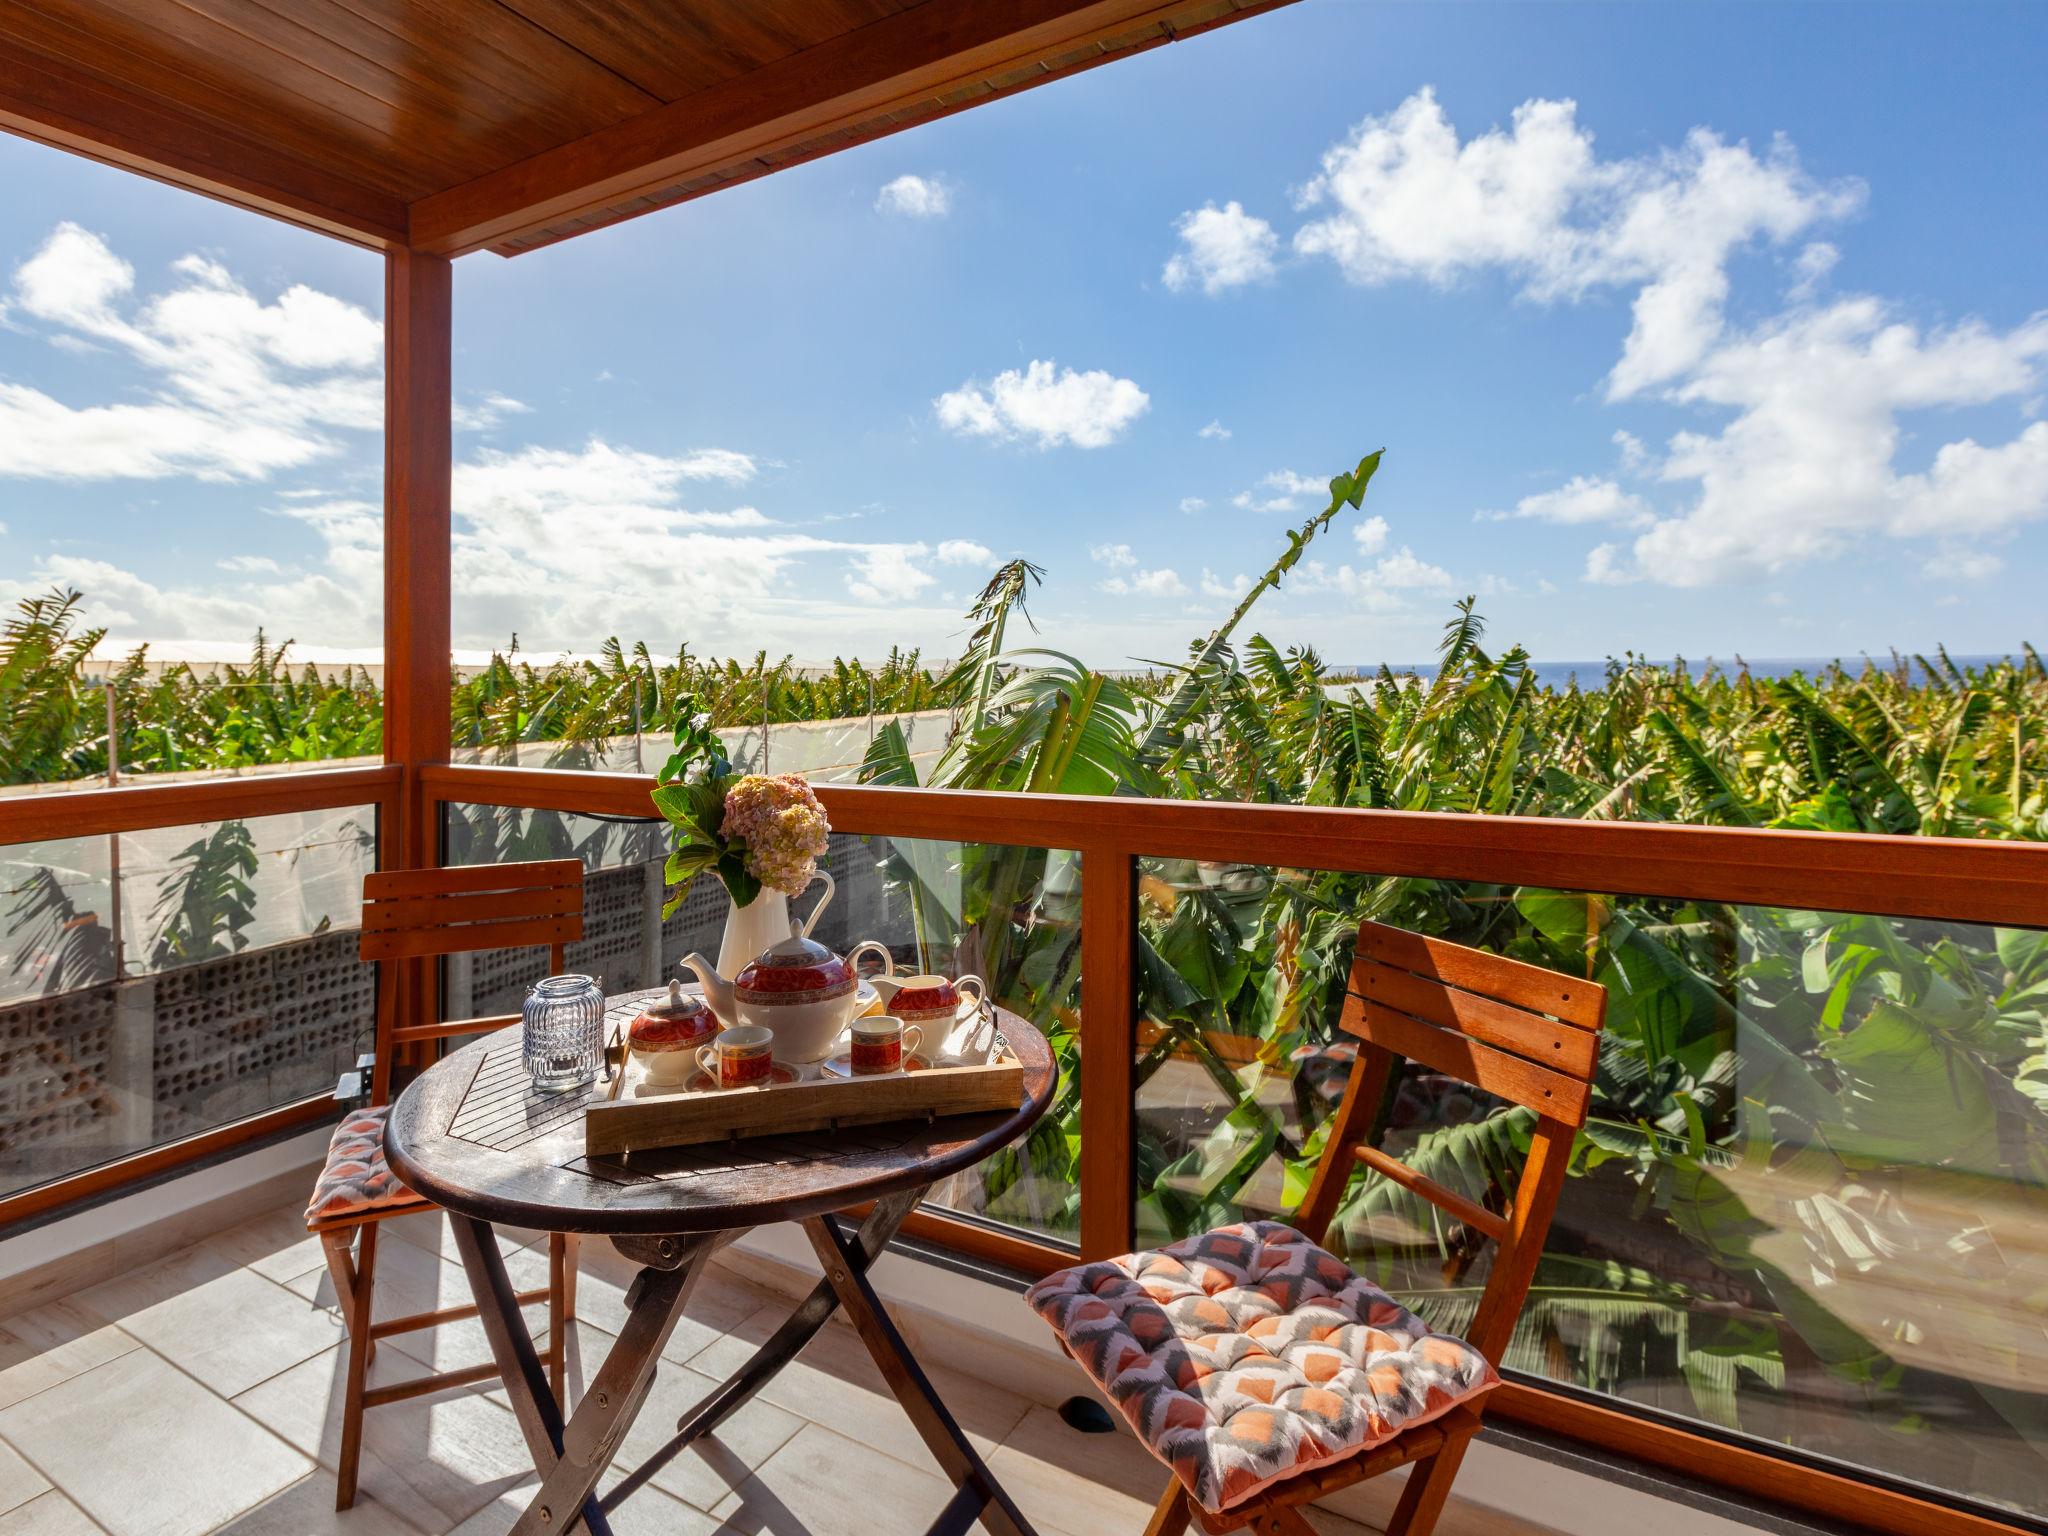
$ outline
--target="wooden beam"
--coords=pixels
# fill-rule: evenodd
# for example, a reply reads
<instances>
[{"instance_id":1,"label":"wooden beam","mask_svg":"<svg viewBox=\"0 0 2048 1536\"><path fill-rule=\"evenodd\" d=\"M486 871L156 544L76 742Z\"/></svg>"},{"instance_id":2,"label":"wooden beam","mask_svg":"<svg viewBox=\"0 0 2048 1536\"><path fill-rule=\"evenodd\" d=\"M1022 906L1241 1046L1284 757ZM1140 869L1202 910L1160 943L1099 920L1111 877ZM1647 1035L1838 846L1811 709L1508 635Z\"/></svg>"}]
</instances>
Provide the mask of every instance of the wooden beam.
<instances>
[{"instance_id":1,"label":"wooden beam","mask_svg":"<svg viewBox=\"0 0 2048 1536\"><path fill-rule=\"evenodd\" d=\"M385 585L385 757L403 769L406 780L396 824L387 828L379 864L384 869L430 868L439 862L439 807L421 791L417 772L423 765L447 762L450 748L451 655L452 268L448 259L405 250L386 255ZM413 959L399 964L396 1026L431 1023L435 1009L435 966Z\"/></svg>"},{"instance_id":2,"label":"wooden beam","mask_svg":"<svg viewBox=\"0 0 2048 1536\"><path fill-rule=\"evenodd\" d=\"M762 160L840 131L1044 61L1185 20L1200 28L1239 10L1267 9L1273 0L1244 6L1231 0L929 0L756 70L412 204L411 233L415 247L453 257L669 190L678 182Z\"/></svg>"},{"instance_id":3,"label":"wooden beam","mask_svg":"<svg viewBox=\"0 0 2048 1536\"><path fill-rule=\"evenodd\" d=\"M164 105L122 91L71 65L30 50L0 34L0 127L24 137L373 249L401 248L407 241L407 210L402 202Z\"/></svg>"}]
</instances>

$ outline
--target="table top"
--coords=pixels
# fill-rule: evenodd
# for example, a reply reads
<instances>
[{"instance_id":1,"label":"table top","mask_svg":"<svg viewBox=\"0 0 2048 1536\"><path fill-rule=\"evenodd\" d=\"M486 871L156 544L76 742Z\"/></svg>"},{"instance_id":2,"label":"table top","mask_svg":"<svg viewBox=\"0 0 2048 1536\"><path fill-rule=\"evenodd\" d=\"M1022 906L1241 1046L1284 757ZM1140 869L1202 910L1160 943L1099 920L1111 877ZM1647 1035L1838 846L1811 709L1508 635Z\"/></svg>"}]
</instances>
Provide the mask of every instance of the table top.
<instances>
[{"instance_id":1,"label":"table top","mask_svg":"<svg viewBox=\"0 0 2048 1536\"><path fill-rule=\"evenodd\" d=\"M521 1025L512 1025L451 1053L410 1084L392 1107L385 1135L386 1158L407 1186L458 1214L545 1230L610 1235L670 1235L742 1228L829 1212L937 1180L971 1167L1027 1133L1050 1104L1057 1071L1042 1033L1016 1014L996 1009L998 1026L1023 1069L1024 1099L1018 1110L596 1157L584 1155L582 1108L607 1090L603 1079L587 1090L540 1094L531 1087L521 1060ZM630 1017L666 989L651 989L608 998L606 1029Z\"/></svg>"}]
</instances>

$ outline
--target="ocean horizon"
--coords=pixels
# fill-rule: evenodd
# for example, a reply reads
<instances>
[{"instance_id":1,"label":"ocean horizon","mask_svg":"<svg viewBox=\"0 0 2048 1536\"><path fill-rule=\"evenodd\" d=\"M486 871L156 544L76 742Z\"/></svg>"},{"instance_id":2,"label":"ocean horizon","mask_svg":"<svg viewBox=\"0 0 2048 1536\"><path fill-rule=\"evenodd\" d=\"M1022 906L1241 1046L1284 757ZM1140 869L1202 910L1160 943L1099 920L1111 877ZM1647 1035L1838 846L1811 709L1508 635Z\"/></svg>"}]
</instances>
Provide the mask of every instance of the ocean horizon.
<instances>
[{"instance_id":1,"label":"ocean horizon","mask_svg":"<svg viewBox=\"0 0 2048 1536\"><path fill-rule=\"evenodd\" d=\"M1839 663L1848 671L1858 674L1866 663L1888 670L1902 663L1917 682L1925 679L1926 673L1919 661L1909 654L1877 656L1859 653L1838 658L1822 656L1753 658L1744 657L1688 659L1676 658L1657 663L1644 656L1634 661L1669 667L1681 661L1693 678L1699 678L1711 669L1731 675L1746 669L1752 677L1770 680L1801 674L1811 676ZM1603 685L1609 660L1533 661L1532 666L1538 687L1565 689L1575 677L1582 690ZM1437 675L1438 662L1386 662L1393 674L1429 681ZM1953 654L1950 659L1963 668L1980 668L2018 657L2018 651L2007 653ZM1381 663L1333 665L1328 672L1333 680L1370 678L1378 673Z\"/></svg>"}]
</instances>

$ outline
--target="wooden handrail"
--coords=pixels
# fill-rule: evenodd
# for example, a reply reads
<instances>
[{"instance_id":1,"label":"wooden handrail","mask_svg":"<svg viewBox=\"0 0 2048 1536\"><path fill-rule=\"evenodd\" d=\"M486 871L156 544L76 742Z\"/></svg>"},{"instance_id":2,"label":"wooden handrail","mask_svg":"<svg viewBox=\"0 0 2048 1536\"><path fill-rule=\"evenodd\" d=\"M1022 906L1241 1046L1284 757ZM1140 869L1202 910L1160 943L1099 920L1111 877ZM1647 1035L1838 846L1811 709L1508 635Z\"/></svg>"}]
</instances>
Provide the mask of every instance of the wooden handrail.
<instances>
[{"instance_id":1,"label":"wooden handrail","mask_svg":"<svg viewBox=\"0 0 2048 1536\"><path fill-rule=\"evenodd\" d=\"M1876 834L1847 834L1423 812L856 786L816 786L837 831L1263 865L1535 886L1557 890L1778 906L2048 928L2048 844ZM445 764L419 770L421 790L429 799L610 815L647 815L652 776Z\"/></svg>"},{"instance_id":2,"label":"wooden handrail","mask_svg":"<svg viewBox=\"0 0 2048 1536\"><path fill-rule=\"evenodd\" d=\"M394 764L350 768L251 774L169 784L145 784L0 797L0 845L95 836L173 826L246 819L290 812L387 803L398 793L403 771Z\"/></svg>"}]
</instances>

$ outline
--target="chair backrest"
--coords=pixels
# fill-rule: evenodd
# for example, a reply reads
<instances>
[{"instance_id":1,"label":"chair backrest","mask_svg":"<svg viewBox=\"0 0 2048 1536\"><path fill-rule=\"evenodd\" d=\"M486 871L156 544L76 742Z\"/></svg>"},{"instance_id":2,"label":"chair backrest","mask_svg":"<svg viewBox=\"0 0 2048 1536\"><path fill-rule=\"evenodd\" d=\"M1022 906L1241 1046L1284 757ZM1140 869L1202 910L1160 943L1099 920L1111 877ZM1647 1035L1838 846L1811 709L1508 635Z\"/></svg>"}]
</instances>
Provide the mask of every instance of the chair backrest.
<instances>
[{"instance_id":1,"label":"chair backrest","mask_svg":"<svg viewBox=\"0 0 2048 1536\"><path fill-rule=\"evenodd\" d=\"M398 1047L410 1047L447 1033L431 1024L399 1027L398 961L494 949L548 945L550 975L565 970L564 946L583 937L584 877L579 859L390 871L368 874L364 881L359 957L381 963L372 1102L382 1104L389 1094Z\"/></svg>"},{"instance_id":2,"label":"chair backrest","mask_svg":"<svg viewBox=\"0 0 2048 1536\"><path fill-rule=\"evenodd\" d=\"M1361 925L1340 1028L1362 1043L1298 1221L1315 1240L1324 1241L1356 1163L1399 1184L1500 1245L1468 1339L1496 1365L1510 1338L1545 1241L1567 1169L1575 1133L1585 1121L1606 1003L1605 987L1499 955L1369 922ZM1488 1209L1367 1144L1397 1058L1413 1062L1533 1111L1538 1118L1524 1168L1505 1212Z\"/></svg>"},{"instance_id":3,"label":"chair backrest","mask_svg":"<svg viewBox=\"0 0 2048 1536\"><path fill-rule=\"evenodd\" d=\"M381 961L546 944L557 950L583 935L583 870L579 859L380 872L364 877L360 953L363 961Z\"/></svg>"}]
</instances>

